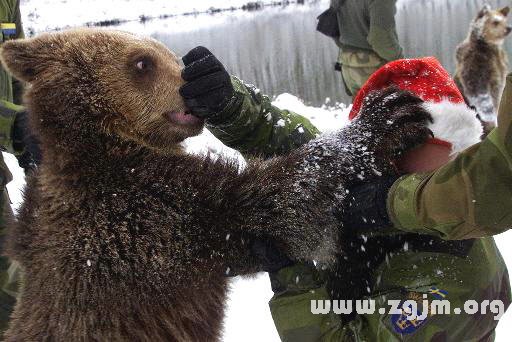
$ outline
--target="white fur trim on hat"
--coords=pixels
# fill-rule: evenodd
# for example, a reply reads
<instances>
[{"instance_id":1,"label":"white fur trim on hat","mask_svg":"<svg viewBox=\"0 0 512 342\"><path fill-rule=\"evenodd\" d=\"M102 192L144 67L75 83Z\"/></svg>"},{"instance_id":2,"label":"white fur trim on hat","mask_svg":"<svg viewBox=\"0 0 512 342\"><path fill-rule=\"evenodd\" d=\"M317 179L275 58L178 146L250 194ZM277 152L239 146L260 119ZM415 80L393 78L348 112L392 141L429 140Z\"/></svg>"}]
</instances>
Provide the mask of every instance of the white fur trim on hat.
<instances>
[{"instance_id":1,"label":"white fur trim on hat","mask_svg":"<svg viewBox=\"0 0 512 342\"><path fill-rule=\"evenodd\" d=\"M423 106L432 116L434 121L429 127L434 134L434 137L452 144L452 154L458 153L479 142L483 133L482 123L478 120L476 112L468 107L465 103L454 103L446 100L438 103L425 102Z\"/></svg>"}]
</instances>

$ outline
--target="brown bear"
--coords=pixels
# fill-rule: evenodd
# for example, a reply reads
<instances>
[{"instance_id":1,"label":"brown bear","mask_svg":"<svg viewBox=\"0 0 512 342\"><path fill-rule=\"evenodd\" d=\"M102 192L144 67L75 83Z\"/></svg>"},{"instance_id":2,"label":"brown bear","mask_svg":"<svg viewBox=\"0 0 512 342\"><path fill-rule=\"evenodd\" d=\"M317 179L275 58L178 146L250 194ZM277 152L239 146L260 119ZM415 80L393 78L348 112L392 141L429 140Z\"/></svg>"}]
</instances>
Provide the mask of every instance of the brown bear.
<instances>
[{"instance_id":1,"label":"brown bear","mask_svg":"<svg viewBox=\"0 0 512 342\"><path fill-rule=\"evenodd\" d=\"M460 88L470 105L475 106L485 127L485 132L489 133L496 125L497 111L505 84L505 79L508 72L508 59L507 54L503 48L504 39L509 35L512 29L507 23L507 19L510 9L506 7L493 11L487 3L479 12L472 22L468 36L456 49L456 67L455 78Z\"/></svg>"},{"instance_id":2,"label":"brown bear","mask_svg":"<svg viewBox=\"0 0 512 342\"><path fill-rule=\"evenodd\" d=\"M390 172L390 161L399 153L424 141L429 134L426 124L430 117L421 106L421 100L407 93L392 89L369 96L358 120L342 131L320 138L287 156L265 161L251 160L243 170L233 162L188 155L179 145L185 138L199 134L204 127L201 120L188 114L178 90L183 82L178 58L160 43L121 32L86 29L41 35L32 39L5 42L0 53L3 64L13 75L29 84L25 99L31 118L32 127L40 136L44 159L39 171L28 180L24 205L9 232L9 256L21 263L24 271L23 289L5 337L9 341L213 341L219 340L227 288L226 271L232 267L242 274L261 271L262 267L248 252L251 238L271 238L294 260L331 259L338 240L336 213L340 213L348 182Z\"/></svg>"}]
</instances>

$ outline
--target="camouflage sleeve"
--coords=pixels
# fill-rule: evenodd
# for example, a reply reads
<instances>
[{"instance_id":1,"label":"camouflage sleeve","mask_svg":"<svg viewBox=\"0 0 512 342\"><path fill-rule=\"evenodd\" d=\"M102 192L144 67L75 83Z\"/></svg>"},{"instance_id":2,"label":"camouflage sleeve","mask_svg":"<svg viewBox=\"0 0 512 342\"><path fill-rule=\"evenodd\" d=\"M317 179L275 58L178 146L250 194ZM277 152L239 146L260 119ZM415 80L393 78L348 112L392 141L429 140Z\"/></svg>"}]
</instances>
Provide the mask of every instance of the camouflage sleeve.
<instances>
[{"instance_id":1,"label":"camouflage sleeve","mask_svg":"<svg viewBox=\"0 0 512 342\"><path fill-rule=\"evenodd\" d=\"M13 146L12 131L17 113L23 111L23 107L19 106L7 101L0 100L0 147L3 151L15 154L21 153L24 151L17 151Z\"/></svg>"},{"instance_id":2,"label":"camouflage sleeve","mask_svg":"<svg viewBox=\"0 0 512 342\"><path fill-rule=\"evenodd\" d=\"M21 39L25 37L24 32L23 26L21 18L20 7L20 0L16 1L16 5L14 13L14 17L12 18L12 22L16 23L16 39ZM23 84L18 80L12 77L13 99L13 103L20 105L22 102Z\"/></svg>"},{"instance_id":3,"label":"camouflage sleeve","mask_svg":"<svg viewBox=\"0 0 512 342\"><path fill-rule=\"evenodd\" d=\"M21 18L20 5L20 0L17 0L14 13L14 17L12 19L13 21L16 25L17 30L16 31L16 39L20 39L25 37Z\"/></svg>"},{"instance_id":4,"label":"camouflage sleeve","mask_svg":"<svg viewBox=\"0 0 512 342\"><path fill-rule=\"evenodd\" d=\"M403 52L398 39L395 20L396 8L396 0L375 0L370 5L370 27L367 40L374 50L379 56L387 61L392 61L403 57Z\"/></svg>"},{"instance_id":5,"label":"camouflage sleeve","mask_svg":"<svg viewBox=\"0 0 512 342\"><path fill-rule=\"evenodd\" d=\"M388 210L396 228L412 232L432 234L448 239L464 239L495 235L512 228L512 76L509 74L498 116L498 127L482 142L475 145L462 153L454 160L432 174L406 176L395 183L388 196Z\"/></svg>"},{"instance_id":6,"label":"camouflage sleeve","mask_svg":"<svg viewBox=\"0 0 512 342\"><path fill-rule=\"evenodd\" d=\"M214 119L209 122L208 127L215 136L225 144L247 155L267 157L286 153L306 143L315 137L320 132L306 118L287 110L282 110L272 105L270 99L252 86L248 86L233 76L232 80L235 91L235 95L224 111L218 114Z\"/></svg>"}]
</instances>

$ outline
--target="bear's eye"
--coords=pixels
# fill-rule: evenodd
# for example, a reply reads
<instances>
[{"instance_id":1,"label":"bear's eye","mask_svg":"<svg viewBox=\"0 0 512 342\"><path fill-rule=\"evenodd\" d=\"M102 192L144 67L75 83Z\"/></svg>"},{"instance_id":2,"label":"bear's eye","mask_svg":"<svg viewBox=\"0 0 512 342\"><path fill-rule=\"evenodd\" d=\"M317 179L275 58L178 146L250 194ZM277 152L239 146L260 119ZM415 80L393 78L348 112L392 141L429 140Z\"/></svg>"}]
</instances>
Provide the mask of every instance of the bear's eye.
<instances>
[{"instance_id":1,"label":"bear's eye","mask_svg":"<svg viewBox=\"0 0 512 342\"><path fill-rule=\"evenodd\" d=\"M138 58L135 63L135 66L138 71L142 71L142 72L150 70L154 67L153 66L152 60L146 57L141 57L143 58Z\"/></svg>"}]
</instances>

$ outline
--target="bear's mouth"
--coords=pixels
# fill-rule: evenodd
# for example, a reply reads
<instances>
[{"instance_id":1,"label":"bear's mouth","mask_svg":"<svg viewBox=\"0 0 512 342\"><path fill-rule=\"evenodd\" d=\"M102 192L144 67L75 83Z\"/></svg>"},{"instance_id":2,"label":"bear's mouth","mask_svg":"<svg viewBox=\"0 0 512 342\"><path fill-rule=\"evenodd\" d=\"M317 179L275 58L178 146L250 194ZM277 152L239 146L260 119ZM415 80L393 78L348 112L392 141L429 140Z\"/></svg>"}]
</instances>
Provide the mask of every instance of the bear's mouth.
<instances>
[{"instance_id":1,"label":"bear's mouth","mask_svg":"<svg viewBox=\"0 0 512 342\"><path fill-rule=\"evenodd\" d=\"M183 111L175 112L177 111L168 112L164 113L164 117L172 123L184 126L196 126L204 123L204 120L195 116L190 113L190 111L186 110L187 111Z\"/></svg>"}]
</instances>

